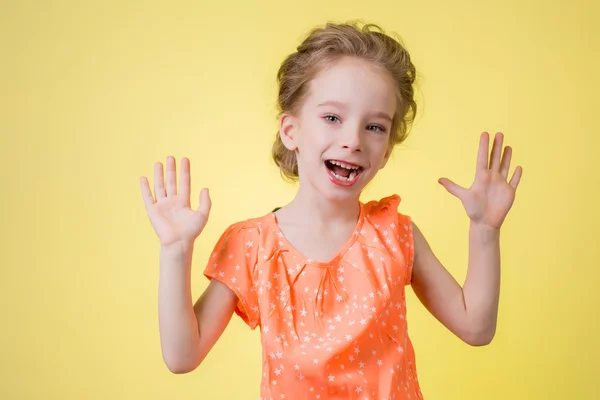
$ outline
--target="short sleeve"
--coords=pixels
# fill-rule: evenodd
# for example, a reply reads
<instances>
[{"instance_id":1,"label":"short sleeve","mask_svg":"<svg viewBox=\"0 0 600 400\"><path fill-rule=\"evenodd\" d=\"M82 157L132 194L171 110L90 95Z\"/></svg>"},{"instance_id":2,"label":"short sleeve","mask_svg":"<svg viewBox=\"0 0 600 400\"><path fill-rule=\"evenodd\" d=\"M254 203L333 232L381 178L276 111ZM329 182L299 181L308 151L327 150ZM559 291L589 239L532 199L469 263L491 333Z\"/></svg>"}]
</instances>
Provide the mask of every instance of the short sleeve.
<instances>
[{"instance_id":1,"label":"short sleeve","mask_svg":"<svg viewBox=\"0 0 600 400\"><path fill-rule=\"evenodd\" d=\"M394 241L390 238L384 240L391 254L396 254L401 253L403 261L402 282L404 286L411 284L414 258L414 245L412 224L412 220L409 216L399 212L399 206L401 202L401 196L394 194L377 201L372 201L367 204L367 212L373 223L380 227L390 228L394 233ZM386 233L382 233L382 237L386 237Z\"/></svg>"},{"instance_id":2,"label":"short sleeve","mask_svg":"<svg viewBox=\"0 0 600 400\"><path fill-rule=\"evenodd\" d=\"M228 227L218 240L208 261L204 274L209 279L216 279L230 288L238 296L238 302L235 311L251 329L255 329L259 324L259 315L258 298L256 288L256 275L257 253L260 232L256 226L248 222L239 222Z\"/></svg>"}]
</instances>

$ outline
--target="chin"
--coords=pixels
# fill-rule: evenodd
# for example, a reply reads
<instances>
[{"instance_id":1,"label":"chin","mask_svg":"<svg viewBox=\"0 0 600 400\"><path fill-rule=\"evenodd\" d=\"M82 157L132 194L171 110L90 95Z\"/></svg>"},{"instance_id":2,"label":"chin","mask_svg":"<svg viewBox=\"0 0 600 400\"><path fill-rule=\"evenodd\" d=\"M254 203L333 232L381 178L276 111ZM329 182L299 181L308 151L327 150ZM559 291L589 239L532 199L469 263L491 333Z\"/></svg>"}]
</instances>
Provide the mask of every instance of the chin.
<instances>
[{"instance_id":1,"label":"chin","mask_svg":"<svg viewBox=\"0 0 600 400\"><path fill-rule=\"evenodd\" d=\"M360 181L349 187L342 187L338 186L333 183L326 177L326 179L320 187L319 191L324 198L333 203L344 203L348 201L358 200L363 189L365 185Z\"/></svg>"}]
</instances>

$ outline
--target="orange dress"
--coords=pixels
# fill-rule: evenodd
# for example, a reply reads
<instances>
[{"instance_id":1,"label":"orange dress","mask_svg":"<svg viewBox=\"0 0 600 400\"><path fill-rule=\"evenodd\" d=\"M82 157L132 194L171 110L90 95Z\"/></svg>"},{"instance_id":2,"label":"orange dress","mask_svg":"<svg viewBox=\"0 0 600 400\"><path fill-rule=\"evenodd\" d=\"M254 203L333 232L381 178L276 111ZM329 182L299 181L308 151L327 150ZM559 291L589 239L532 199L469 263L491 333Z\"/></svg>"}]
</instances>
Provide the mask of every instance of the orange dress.
<instances>
[{"instance_id":1,"label":"orange dress","mask_svg":"<svg viewBox=\"0 0 600 400\"><path fill-rule=\"evenodd\" d=\"M260 325L263 360L262 367L261 400L300 399L396 399L422 399L416 370L414 349L408 335L406 318L405 285L410 284L414 253L411 218L397 211L401 199L397 194L360 205L360 216L351 238L329 263L307 259L288 242L279 228L274 213L236 223L227 228L217 243L204 272L209 279L219 279L237 294L239 301L235 312L253 329Z\"/></svg>"}]
</instances>

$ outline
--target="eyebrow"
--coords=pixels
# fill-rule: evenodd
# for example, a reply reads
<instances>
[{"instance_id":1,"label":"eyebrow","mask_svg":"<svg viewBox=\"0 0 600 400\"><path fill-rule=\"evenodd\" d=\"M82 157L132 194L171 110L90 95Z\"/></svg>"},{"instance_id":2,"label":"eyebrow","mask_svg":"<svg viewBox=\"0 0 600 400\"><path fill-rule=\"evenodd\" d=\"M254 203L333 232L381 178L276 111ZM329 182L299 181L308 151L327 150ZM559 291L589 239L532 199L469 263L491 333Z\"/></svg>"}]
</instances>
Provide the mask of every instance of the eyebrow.
<instances>
[{"instance_id":1,"label":"eyebrow","mask_svg":"<svg viewBox=\"0 0 600 400\"><path fill-rule=\"evenodd\" d=\"M344 103L338 101L330 100L329 100L324 102L317 105L317 107L330 106L336 106L340 108L346 109L348 106ZM388 114L384 112L378 111L379 112L374 112L372 115L386 119L391 122L394 120Z\"/></svg>"}]
</instances>

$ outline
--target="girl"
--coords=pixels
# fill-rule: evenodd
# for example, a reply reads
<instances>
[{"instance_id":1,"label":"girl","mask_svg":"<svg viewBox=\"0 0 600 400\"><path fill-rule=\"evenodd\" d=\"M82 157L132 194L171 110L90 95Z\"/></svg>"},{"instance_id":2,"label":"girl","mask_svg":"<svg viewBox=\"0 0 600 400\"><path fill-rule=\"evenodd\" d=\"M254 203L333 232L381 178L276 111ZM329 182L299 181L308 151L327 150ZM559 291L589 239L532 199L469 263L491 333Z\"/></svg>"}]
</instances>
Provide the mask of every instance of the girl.
<instances>
[{"instance_id":1,"label":"girl","mask_svg":"<svg viewBox=\"0 0 600 400\"><path fill-rule=\"evenodd\" d=\"M201 191L198 210L190 210L190 164L187 158L181 159L180 186L177 191L175 158L167 157L165 189L162 163L155 163L154 198L145 177L141 177L141 189L147 213L160 242L159 322L162 352L166 364L173 373L191 372L202 362L236 312L252 329L260 325L263 356L261 399L423 399L416 374L415 355L406 327L405 286L409 284L427 309L454 334L472 346L488 345L495 334L500 284L499 230L514 200L522 169L518 166L507 183L512 148L503 146L503 135L497 132L488 161L489 135L481 134L474 182L468 190L443 177L438 182L461 201L470 220L468 274L462 288L436 258L415 222L397 210L401 199L397 194L363 204L359 199L362 190L386 164L395 145L404 141L417 108L412 93L416 71L405 48L375 25L331 24L314 30L284 62L278 72L280 123L273 149L273 157L285 177L299 181L298 193L289 204L264 215L229 225L217 243L204 272L211 283L193 306L190 283L193 243L206 225L211 205L207 188Z\"/></svg>"}]
</instances>

